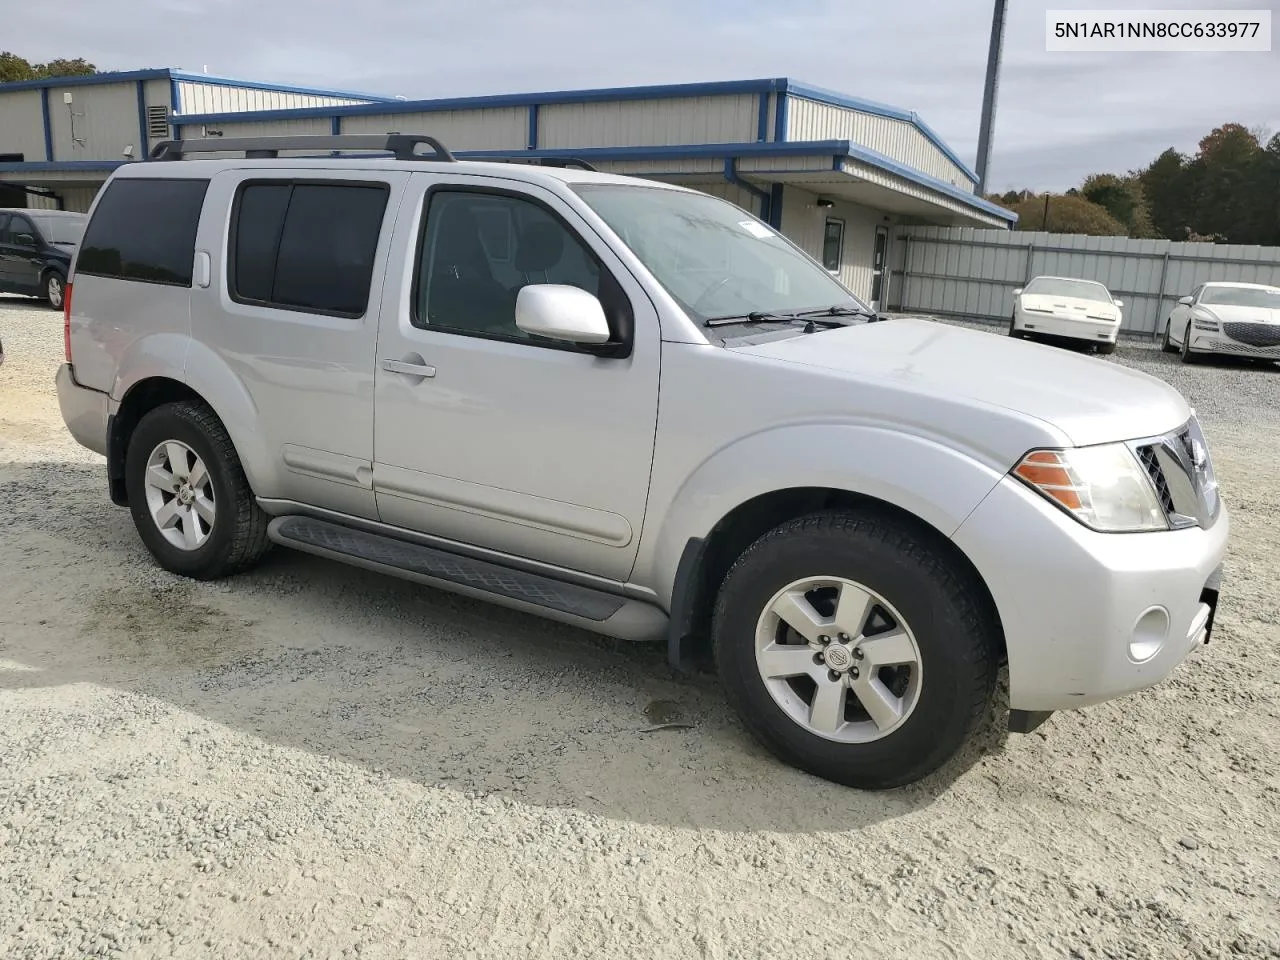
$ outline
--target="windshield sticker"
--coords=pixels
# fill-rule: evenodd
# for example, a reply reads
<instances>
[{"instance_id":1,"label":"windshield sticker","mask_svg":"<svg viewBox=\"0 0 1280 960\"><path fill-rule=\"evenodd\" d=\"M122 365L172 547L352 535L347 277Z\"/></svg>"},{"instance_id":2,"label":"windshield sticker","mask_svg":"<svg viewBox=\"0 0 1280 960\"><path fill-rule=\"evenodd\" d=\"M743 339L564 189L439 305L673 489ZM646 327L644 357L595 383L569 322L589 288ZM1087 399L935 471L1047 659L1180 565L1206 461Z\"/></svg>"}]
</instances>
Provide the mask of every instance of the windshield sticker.
<instances>
[{"instance_id":1,"label":"windshield sticker","mask_svg":"<svg viewBox=\"0 0 1280 960\"><path fill-rule=\"evenodd\" d=\"M757 238L767 238L773 235L771 230L764 225L754 221L740 221L739 224L746 232Z\"/></svg>"}]
</instances>

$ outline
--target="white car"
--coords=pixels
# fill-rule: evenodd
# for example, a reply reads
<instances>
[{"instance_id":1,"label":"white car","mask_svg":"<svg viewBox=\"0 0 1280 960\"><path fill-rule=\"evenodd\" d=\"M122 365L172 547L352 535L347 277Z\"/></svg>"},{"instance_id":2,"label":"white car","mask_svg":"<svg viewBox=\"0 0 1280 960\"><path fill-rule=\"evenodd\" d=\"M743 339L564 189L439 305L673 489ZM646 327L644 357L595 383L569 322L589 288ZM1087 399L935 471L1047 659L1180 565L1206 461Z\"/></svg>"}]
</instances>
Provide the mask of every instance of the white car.
<instances>
[{"instance_id":1,"label":"white car","mask_svg":"<svg viewBox=\"0 0 1280 960\"><path fill-rule=\"evenodd\" d=\"M1103 284L1089 280L1038 275L1024 288L1014 289L1015 304L1009 331L1011 337L1023 339L1053 338L1080 341L1092 344L1097 353L1110 354L1114 352L1122 319L1122 301L1114 298Z\"/></svg>"},{"instance_id":2,"label":"white car","mask_svg":"<svg viewBox=\"0 0 1280 960\"><path fill-rule=\"evenodd\" d=\"M1208 282L1197 287L1191 295L1181 298L1171 314L1164 333L1163 348L1166 352L1181 352L1183 362L1191 363L1208 354L1232 355L1262 360L1280 361L1280 287L1252 283Z\"/></svg>"}]
</instances>

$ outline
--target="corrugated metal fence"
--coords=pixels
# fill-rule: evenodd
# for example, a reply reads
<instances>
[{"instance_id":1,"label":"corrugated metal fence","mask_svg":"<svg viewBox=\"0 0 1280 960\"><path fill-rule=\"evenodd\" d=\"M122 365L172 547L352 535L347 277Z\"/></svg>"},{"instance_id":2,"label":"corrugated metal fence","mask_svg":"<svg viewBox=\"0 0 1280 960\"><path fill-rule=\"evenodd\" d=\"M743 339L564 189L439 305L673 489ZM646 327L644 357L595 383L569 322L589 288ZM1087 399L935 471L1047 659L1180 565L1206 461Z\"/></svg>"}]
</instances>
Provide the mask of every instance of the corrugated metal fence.
<instances>
[{"instance_id":1,"label":"corrugated metal fence","mask_svg":"<svg viewBox=\"0 0 1280 960\"><path fill-rule=\"evenodd\" d=\"M1073 277L1100 281L1123 303L1123 331L1129 334L1151 336L1161 331L1178 298L1189 294L1198 283L1221 280L1280 284L1280 248L1253 246L964 228L904 227L897 229L890 261L889 309L1003 322L1012 316L1012 291L1039 274Z\"/></svg>"}]
</instances>

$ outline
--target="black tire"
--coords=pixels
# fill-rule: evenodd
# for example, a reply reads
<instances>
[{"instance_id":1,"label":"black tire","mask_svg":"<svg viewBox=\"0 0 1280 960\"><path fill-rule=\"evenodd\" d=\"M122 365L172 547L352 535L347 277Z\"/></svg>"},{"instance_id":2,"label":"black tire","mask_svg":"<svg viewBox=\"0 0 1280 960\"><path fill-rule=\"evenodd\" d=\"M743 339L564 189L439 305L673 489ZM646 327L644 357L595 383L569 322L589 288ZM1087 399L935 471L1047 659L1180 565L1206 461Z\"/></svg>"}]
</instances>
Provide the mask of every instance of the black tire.
<instances>
[{"instance_id":1,"label":"black tire","mask_svg":"<svg viewBox=\"0 0 1280 960\"><path fill-rule=\"evenodd\" d=\"M1008 333L1010 337L1018 339L1025 339L1026 337L1025 333L1016 329L1016 315L1011 317Z\"/></svg>"},{"instance_id":2,"label":"black tire","mask_svg":"<svg viewBox=\"0 0 1280 960\"><path fill-rule=\"evenodd\" d=\"M727 699L749 731L780 760L824 779L860 789L886 789L913 782L938 769L957 752L990 703L996 676L999 626L976 576L944 552L946 547L893 517L870 511L814 514L785 523L759 539L743 553L726 576L717 599L712 628L716 664ZM870 588L895 607L914 633L920 654L922 684L915 709L900 726L882 738L866 743L841 743L812 733L790 717L773 699L755 663L756 624L772 597L789 584L814 576L846 578Z\"/></svg>"},{"instance_id":3,"label":"black tire","mask_svg":"<svg viewBox=\"0 0 1280 960\"><path fill-rule=\"evenodd\" d=\"M1181 362L1188 365L1197 364L1201 362L1201 356L1193 352L1190 345L1190 326L1189 324L1180 350Z\"/></svg>"},{"instance_id":4,"label":"black tire","mask_svg":"<svg viewBox=\"0 0 1280 960\"><path fill-rule=\"evenodd\" d=\"M269 518L256 502L233 445L220 420L206 405L194 401L163 404L144 415L131 435L126 456L125 475L129 505L138 534L159 565L170 572L195 579L212 580L240 572L254 565L271 546L265 534ZM147 506L144 479L148 458L158 445L173 439L191 448L206 463L217 513L205 543L191 551L174 546L161 533Z\"/></svg>"},{"instance_id":5,"label":"black tire","mask_svg":"<svg viewBox=\"0 0 1280 960\"><path fill-rule=\"evenodd\" d=\"M1118 345L1113 342L1107 343L1098 344L1097 349L1097 353L1104 356L1114 354Z\"/></svg>"},{"instance_id":6,"label":"black tire","mask_svg":"<svg viewBox=\"0 0 1280 960\"><path fill-rule=\"evenodd\" d=\"M43 278L43 297L53 309L59 311L63 310L65 291L65 276L57 270L49 270Z\"/></svg>"},{"instance_id":7,"label":"black tire","mask_svg":"<svg viewBox=\"0 0 1280 960\"><path fill-rule=\"evenodd\" d=\"M1172 343L1170 334L1171 328L1171 317L1166 326L1163 337L1162 348L1163 352L1172 354L1178 352L1178 348Z\"/></svg>"}]
</instances>

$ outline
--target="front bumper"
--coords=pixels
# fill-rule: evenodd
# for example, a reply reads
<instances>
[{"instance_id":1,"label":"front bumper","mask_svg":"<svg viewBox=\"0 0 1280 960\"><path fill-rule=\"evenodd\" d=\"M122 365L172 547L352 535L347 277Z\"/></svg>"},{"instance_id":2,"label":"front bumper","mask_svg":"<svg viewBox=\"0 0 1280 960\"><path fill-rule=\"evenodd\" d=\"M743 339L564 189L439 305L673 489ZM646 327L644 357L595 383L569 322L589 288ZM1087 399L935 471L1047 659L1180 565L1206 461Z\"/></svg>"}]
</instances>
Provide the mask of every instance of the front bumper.
<instances>
[{"instance_id":1,"label":"front bumper","mask_svg":"<svg viewBox=\"0 0 1280 960\"><path fill-rule=\"evenodd\" d=\"M1212 332L1197 330L1192 328L1190 345L1193 352L1208 353L1265 360L1280 361L1280 346L1255 346L1230 339L1219 332Z\"/></svg>"},{"instance_id":2,"label":"front bumper","mask_svg":"<svg viewBox=\"0 0 1280 960\"><path fill-rule=\"evenodd\" d=\"M80 385L75 379L72 365L63 362L58 368L55 381L61 414L70 433L77 442L94 452L105 456L107 451L108 394Z\"/></svg>"},{"instance_id":3,"label":"front bumper","mask_svg":"<svg viewBox=\"0 0 1280 960\"><path fill-rule=\"evenodd\" d=\"M1084 707L1150 687L1164 680L1198 646L1209 640L1230 524L1225 503L1212 527L1148 533L1113 534L1093 532L1014 479L1004 478L958 530L953 539L977 567L989 587L1002 620L1008 653L1011 709L1026 711L1046 711Z\"/></svg>"},{"instance_id":4,"label":"front bumper","mask_svg":"<svg viewBox=\"0 0 1280 960\"><path fill-rule=\"evenodd\" d=\"M1018 311L1015 318L1015 328L1031 334L1067 338L1100 343L1112 343L1116 341L1120 326L1118 322L1089 320L1030 311Z\"/></svg>"}]
</instances>

